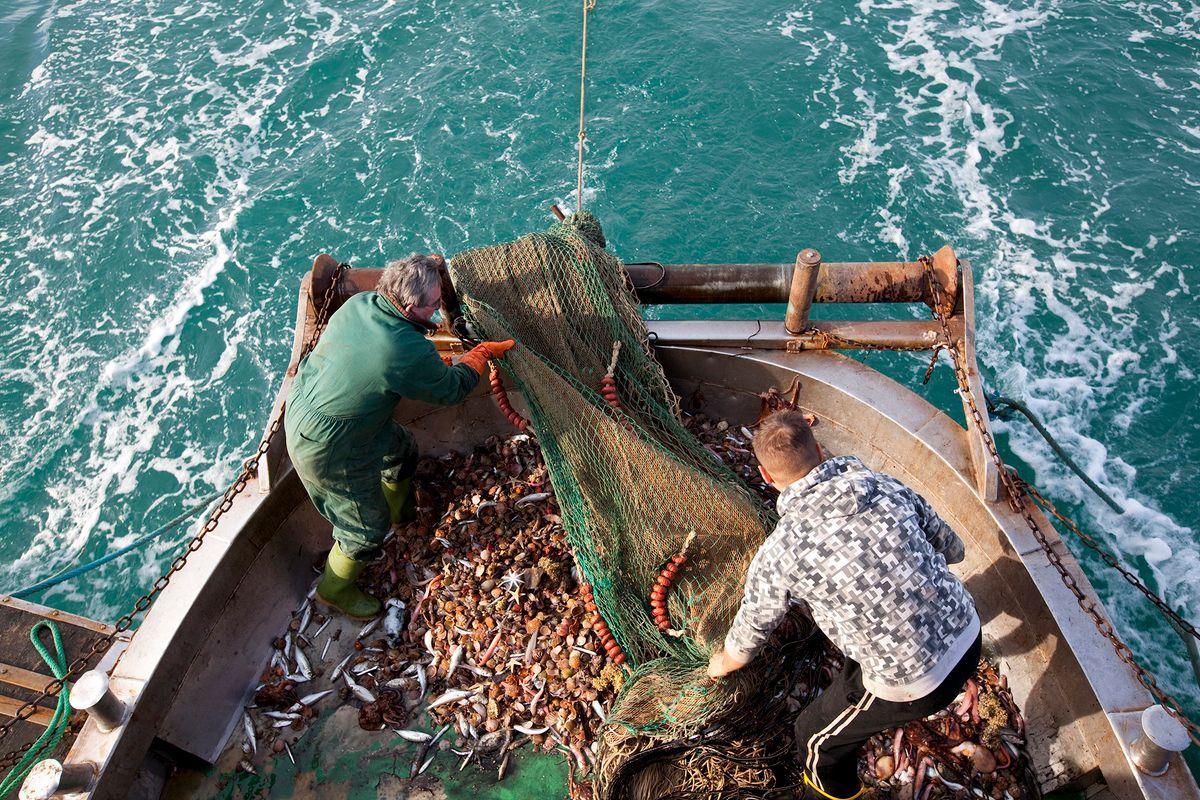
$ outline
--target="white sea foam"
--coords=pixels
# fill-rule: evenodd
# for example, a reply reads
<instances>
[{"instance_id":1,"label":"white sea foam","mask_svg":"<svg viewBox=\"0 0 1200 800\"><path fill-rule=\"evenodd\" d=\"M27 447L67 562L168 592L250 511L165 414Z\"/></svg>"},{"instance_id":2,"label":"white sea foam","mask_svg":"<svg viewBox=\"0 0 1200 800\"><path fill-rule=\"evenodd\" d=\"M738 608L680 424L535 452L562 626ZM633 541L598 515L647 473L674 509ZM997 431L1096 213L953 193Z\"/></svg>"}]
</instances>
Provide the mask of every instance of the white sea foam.
<instances>
[{"instance_id":1,"label":"white sea foam","mask_svg":"<svg viewBox=\"0 0 1200 800\"><path fill-rule=\"evenodd\" d=\"M1178 264L1142 265L1157 240L1134 244L1115 239L1105 218L1112 206L1098 153L1065 166L1071 180L1085 189L1102 186L1088 222L1036 218L1010 208L1010 190L992 179L992 165L1022 145L1013 110L995 106L981 95L984 63L998 60L1007 39L1033 35L1058 14L1054 4L1037 2L1015 6L990 2L963 21L951 2L882 3L863 0L862 14L887 14L887 33L877 38L891 71L901 79L895 100L908 125L921 137L919 145L904 144L907 163L870 148L881 134L871 126L883 101L876 95L870 104L861 95L845 107L835 98L838 115L853 119L863 133L843 150L846 165L838 176L851 186L887 163L888 188L878 227L881 239L908 250L903 217L896 209L906 192L954 194L963 212L945 225L974 262L981 319L979 349L987 363L997 368L996 390L1015 393L1039 413L1069 452L1075 454L1090 476L1128 509L1119 517L1094 501L1085 487L1064 469L1037 434L1024 424L998 424L1015 451L1033 467L1035 481L1052 495L1088 508L1085 526L1102 532L1102 539L1130 565L1145 565L1164 594L1193 620L1200 620L1200 597L1192 579L1199 559L1194 530L1162 513L1138 487L1138 469L1103 445L1104 409L1112 407L1134 381L1138 389L1115 424L1129 426L1153 396L1162 391L1178 362L1179 327L1165 308L1162 319L1139 319L1140 299L1154 293L1188 295ZM1179 686L1187 674L1172 642L1153 642L1128 624L1142 613L1124 592L1109 605L1138 649L1168 663L1166 680ZM1098 248L1129 254L1111 264L1092 261ZM1171 91L1171 81L1152 73L1146 80L1157 91ZM1101 285L1088 281L1099 270L1107 277ZM1185 121L1180 126L1189 137L1200 133ZM850 65L839 64L829 70L843 76ZM914 188L912 178L923 175L929 183ZM1047 328L1059 328L1049 343L1044 340Z\"/></svg>"}]
</instances>

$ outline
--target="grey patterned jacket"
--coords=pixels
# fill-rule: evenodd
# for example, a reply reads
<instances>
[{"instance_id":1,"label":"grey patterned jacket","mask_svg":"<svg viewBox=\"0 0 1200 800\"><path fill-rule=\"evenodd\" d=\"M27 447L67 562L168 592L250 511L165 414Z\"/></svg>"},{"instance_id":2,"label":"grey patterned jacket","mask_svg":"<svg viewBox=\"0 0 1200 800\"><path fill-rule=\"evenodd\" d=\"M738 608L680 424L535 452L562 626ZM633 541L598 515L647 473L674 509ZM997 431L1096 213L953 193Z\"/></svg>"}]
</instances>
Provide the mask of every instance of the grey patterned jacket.
<instances>
[{"instance_id":1,"label":"grey patterned jacket","mask_svg":"<svg viewBox=\"0 0 1200 800\"><path fill-rule=\"evenodd\" d=\"M742 605L726 638L725 649L734 658L747 662L757 653L793 603L806 602L818 627L848 656L861 664L864 687L884 700L903 702L923 697L936 689L973 643L981 628L973 601L961 582L947 570L947 563L958 563L965 556L962 542L921 496L888 475L871 471L855 456L841 456L825 461L801 479L786 487L777 500L780 523L759 549L749 568Z\"/></svg>"}]
</instances>

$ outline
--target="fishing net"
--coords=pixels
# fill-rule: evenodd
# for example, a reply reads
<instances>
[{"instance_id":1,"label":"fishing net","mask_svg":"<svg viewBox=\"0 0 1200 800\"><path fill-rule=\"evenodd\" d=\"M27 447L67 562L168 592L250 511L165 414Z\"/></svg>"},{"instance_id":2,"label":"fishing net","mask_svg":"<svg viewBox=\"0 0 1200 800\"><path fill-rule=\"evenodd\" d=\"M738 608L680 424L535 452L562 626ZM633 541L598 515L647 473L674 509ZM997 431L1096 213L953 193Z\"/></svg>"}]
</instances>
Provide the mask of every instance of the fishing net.
<instances>
[{"instance_id":1,"label":"fishing net","mask_svg":"<svg viewBox=\"0 0 1200 800\"><path fill-rule=\"evenodd\" d=\"M751 490L682 425L677 401L650 349L634 291L619 260L607 251L601 227L592 215L583 213L509 243L476 249L454 256L450 268L456 290L462 295L466 320L483 339L518 341L503 363L525 398L580 568L600 612L629 661L630 674L610 716L602 741L599 775L601 789L638 752L694 735L723 711L743 703L759 677L749 671L715 684L704 673L711 651L719 647L737 611L749 562L775 521L772 512ZM665 633L654 624L649 599L655 579L694 531L695 535L666 599L673 630ZM619 402L615 408L601 392L606 374L611 374Z\"/></svg>"}]
</instances>

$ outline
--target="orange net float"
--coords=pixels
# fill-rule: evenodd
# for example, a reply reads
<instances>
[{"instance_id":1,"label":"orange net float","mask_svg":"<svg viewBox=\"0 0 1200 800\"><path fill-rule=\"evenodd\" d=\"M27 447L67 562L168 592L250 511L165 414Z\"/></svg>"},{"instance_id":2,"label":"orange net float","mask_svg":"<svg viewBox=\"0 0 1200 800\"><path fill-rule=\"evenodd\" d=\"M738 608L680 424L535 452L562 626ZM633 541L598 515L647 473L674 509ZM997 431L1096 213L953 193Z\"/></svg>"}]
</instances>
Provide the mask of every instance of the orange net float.
<instances>
[{"instance_id":1,"label":"orange net float","mask_svg":"<svg viewBox=\"0 0 1200 800\"><path fill-rule=\"evenodd\" d=\"M625 662L626 656L615 639L608 626L599 613L589 586L582 584L581 588L586 610L592 613L591 624L600 640L601 645L614 664L620 665Z\"/></svg>"},{"instance_id":2,"label":"orange net float","mask_svg":"<svg viewBox=\"0 0 1200 800\"><path fill-rule=\"evenodd\" d=\"M501 411L511 424L520 432L526 432L529 427L529 422L513 409L500 375L496 367L491 365L489 379L492 392Z\"/></svg>"},{"instance_id":3,"label":"orange net float","mask_svg":"<svg viewBox=\"0 0 1200 800\"><path fill-rule=\"evenodd\" d=\"M671 557L657 576L652 587L649 599L653 621L658 629L663 632L679 636L683 631L673 631L667 604L667 596L675 579L687 560L687 551L695 536L695 532L691 531L679 552Z\"/></svg>"}]
</instances>

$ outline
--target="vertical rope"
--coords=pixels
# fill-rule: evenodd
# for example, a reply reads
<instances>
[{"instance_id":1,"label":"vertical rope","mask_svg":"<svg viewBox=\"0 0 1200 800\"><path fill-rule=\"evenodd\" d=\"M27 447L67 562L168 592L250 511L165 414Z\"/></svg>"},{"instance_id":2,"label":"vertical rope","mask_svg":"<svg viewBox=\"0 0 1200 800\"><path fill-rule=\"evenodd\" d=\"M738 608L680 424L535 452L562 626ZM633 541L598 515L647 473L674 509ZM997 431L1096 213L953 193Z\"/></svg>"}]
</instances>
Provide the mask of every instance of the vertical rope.
<instances>
[{"instance_id":1,"label":"vertical rope","mask_svg":"<svg viewBox=\"0 0 1200 800\"><path fill-rule=\"evenodd\" d=\"M68 684L64 683L58 695L56 708L44 732L6 776L0 782L0 798L8 797L17 788L43 755L50 755L58 745L68 726L70 713ZM53 621L41 620L32 627L30 636L32 643L56 678L61 680L66 678L68 665L59 629ZM54 647L53 653L39 640L39 633L42 628L50 632Z\"/></svg>"},{"instance_id":2,"label":"vertical rope","mask_svg":"<svg viewBox=\"0 0 1200 800\"><path fill-rule=\"evenodd\" d=\"M584 121L587 38L588 13L595 8L595 0L583 0L582 50L581 58L580 106L578 140L577 202L575 211L579 212L583 210L582 198L583 176L583 159L584 141L586 137Z\"/></svg>"}]
</instances>

